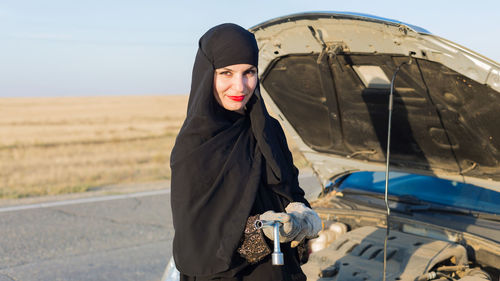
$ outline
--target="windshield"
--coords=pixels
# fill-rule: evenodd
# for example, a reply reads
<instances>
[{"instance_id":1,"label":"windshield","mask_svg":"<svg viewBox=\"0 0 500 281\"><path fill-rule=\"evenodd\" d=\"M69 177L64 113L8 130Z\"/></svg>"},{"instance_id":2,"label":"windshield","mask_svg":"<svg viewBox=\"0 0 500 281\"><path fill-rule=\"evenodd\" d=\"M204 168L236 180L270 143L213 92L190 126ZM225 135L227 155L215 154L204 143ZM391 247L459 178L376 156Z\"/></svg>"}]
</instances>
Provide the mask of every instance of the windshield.
<instances>
[{"instance_id":1,"label":"windshield","mask_svg":"<svg viewBox=\"0 0 500 281\"><path fill-rule=\"evenodd\" d=\"M391 172L389 177L388 194L398 196L408 195L416 197L423 201L473 210L483 212L500 214L500 193L473 185L427 176L396 172ZM351 174L343 180L339 187L340 191L347 188L350 188L380 193L385 193L385 172L357 172Z\"/></svg>"}]
</instances>

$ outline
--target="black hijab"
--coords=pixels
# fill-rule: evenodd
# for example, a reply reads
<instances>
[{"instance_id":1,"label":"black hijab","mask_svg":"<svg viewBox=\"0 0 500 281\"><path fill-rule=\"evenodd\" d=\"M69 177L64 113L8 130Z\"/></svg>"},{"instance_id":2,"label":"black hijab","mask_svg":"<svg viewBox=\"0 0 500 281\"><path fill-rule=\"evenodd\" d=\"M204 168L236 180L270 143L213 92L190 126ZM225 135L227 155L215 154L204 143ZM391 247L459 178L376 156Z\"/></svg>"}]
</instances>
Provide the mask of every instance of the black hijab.
<instances>
[{"instance_id":1,"label":"black hijab","mask_svg":"<svg viewBox=\"0 0 500 281\"><path fill-rule=\"evenodd\" d=\"M188 105L187 116L177 138L171 156L171 203L175 233L173 245L173 254L178 270L184 274L194 276L204 276L222 272L228 269L243 232L246 221L252 208L259 185L263 184L287 202L298 201L304 202L303 192L298 185L297 173L281 127L275 119L269 116L261 97L258 84L247 106L245 115L224 109L215 99L213 92L214 70L228 65L245 64L258 65L258 47L253 34L239 26L234 24L222 24L209 30L201 37L193 69L191 89Z\"/></svg>"}]
</instances>

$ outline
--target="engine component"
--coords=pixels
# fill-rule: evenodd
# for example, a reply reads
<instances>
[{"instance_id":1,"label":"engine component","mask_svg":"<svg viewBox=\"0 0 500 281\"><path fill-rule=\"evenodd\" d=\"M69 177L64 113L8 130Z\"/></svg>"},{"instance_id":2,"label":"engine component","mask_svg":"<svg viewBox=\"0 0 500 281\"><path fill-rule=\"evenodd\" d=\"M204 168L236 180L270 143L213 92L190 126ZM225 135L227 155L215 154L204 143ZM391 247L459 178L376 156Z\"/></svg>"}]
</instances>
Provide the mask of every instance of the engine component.
<instances>
[{"instance_id":1,"label":"engine component","mask_svg":"<svg viewBox=\"0 0 500 281\"><path fill-rule=\"evenodd\" d=\"M492 280L489 275L485 272L479 269L472 269L465 272L467 273L458 281L490 281Z\"/></svg>"},{"instance_id":2,"label":"engine component","mask_svg":"<svg viewBox=\"0 0 500 281\"><path fill-rule=\"evenodd\" d=\"M312 253L319 251L325 248L337 239L341 235L347 232L347 226L343 223L339 222L335 222L323 230L318 233L318 238L312 239L308 242Z\"/></svg>"},{"instance_id":3,"label":"engine component","mask_svg":"<svg viewBox=\"0 0 500 281\"><path fill-rule=\"evenodd\" d=\"M330 280L355 281L382 280L383 256L384 239L386 231L384 228L365 226L340 235L330 246L320 251L311 254L308 263L302 267L307 276L319 276L319 280ZM459 265L467 265L468 261L465 248L458 244L420 236L405 233L391 229L391 234L388 238L387 257L387 280L409 280L414 281L417 277L427 273L437 265L452 259Z\"/></svg>"}]
</instances>

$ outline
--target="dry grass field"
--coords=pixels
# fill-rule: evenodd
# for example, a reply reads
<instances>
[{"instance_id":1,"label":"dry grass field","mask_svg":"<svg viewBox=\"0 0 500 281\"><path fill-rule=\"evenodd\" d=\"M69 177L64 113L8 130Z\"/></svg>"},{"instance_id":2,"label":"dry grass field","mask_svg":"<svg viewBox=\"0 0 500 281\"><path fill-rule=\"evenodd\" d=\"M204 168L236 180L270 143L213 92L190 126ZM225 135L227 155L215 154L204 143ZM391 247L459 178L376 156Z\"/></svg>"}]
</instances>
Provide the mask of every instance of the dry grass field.
<instances>
[{"instance_id":1,"label":"dry grass field","mask_svg":"<svg viewBox=\"0 0 500 281\"><path fill-rule=\"evenodd\" d=\"M26 98L0 98L0 198L19 198L88 191L106 185L122 183L143 183L164 180L170 178L169 155L185 115L188 96L107 96L103 97ZM297 166L302 167L308 164L292 147Z\"/></svg>"},{"instance_id":2,"label":"dry grass field","mask_svg":"<svg viewBox=\"0 0 500 281\"><path fill-rule=\"evenodd\" d=\"M187 96L109 96L105 97L26 98L0 98L0 198L15 198L87 191L91 188L115 183L146 182L168 179L170 175L169 166L169 155L185 115Z\"/></svg>"}]
</instances>

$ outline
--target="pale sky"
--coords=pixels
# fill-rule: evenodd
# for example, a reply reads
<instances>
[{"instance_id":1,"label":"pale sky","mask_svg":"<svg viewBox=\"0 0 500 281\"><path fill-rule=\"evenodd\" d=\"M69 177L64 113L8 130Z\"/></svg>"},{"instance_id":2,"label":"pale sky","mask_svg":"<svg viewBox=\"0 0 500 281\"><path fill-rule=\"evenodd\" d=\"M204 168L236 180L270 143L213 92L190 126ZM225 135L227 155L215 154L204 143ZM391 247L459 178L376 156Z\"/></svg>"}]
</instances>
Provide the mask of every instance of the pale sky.
<instances>
[{"instance_id":1,"label":"pale sky","mask_svg":"<svg viewBox=\"0 0 500 281\"><path fill-rule=\"evenodd\" d=\"M273 18L295 13L317 11L338 11L364 13L397 20L422 27L437 35L462 45L500 63L500 0L454 1L439 0L403 1L337 1L333 0L315 1L275 0L259 1L213 1L126 0L1 0L0 8L0 97L37 96L68 96L154 94L189 94L191 71L199 37L212 26L226 22L233 22L247 28Z\"/></svg>"}]
</instances>

